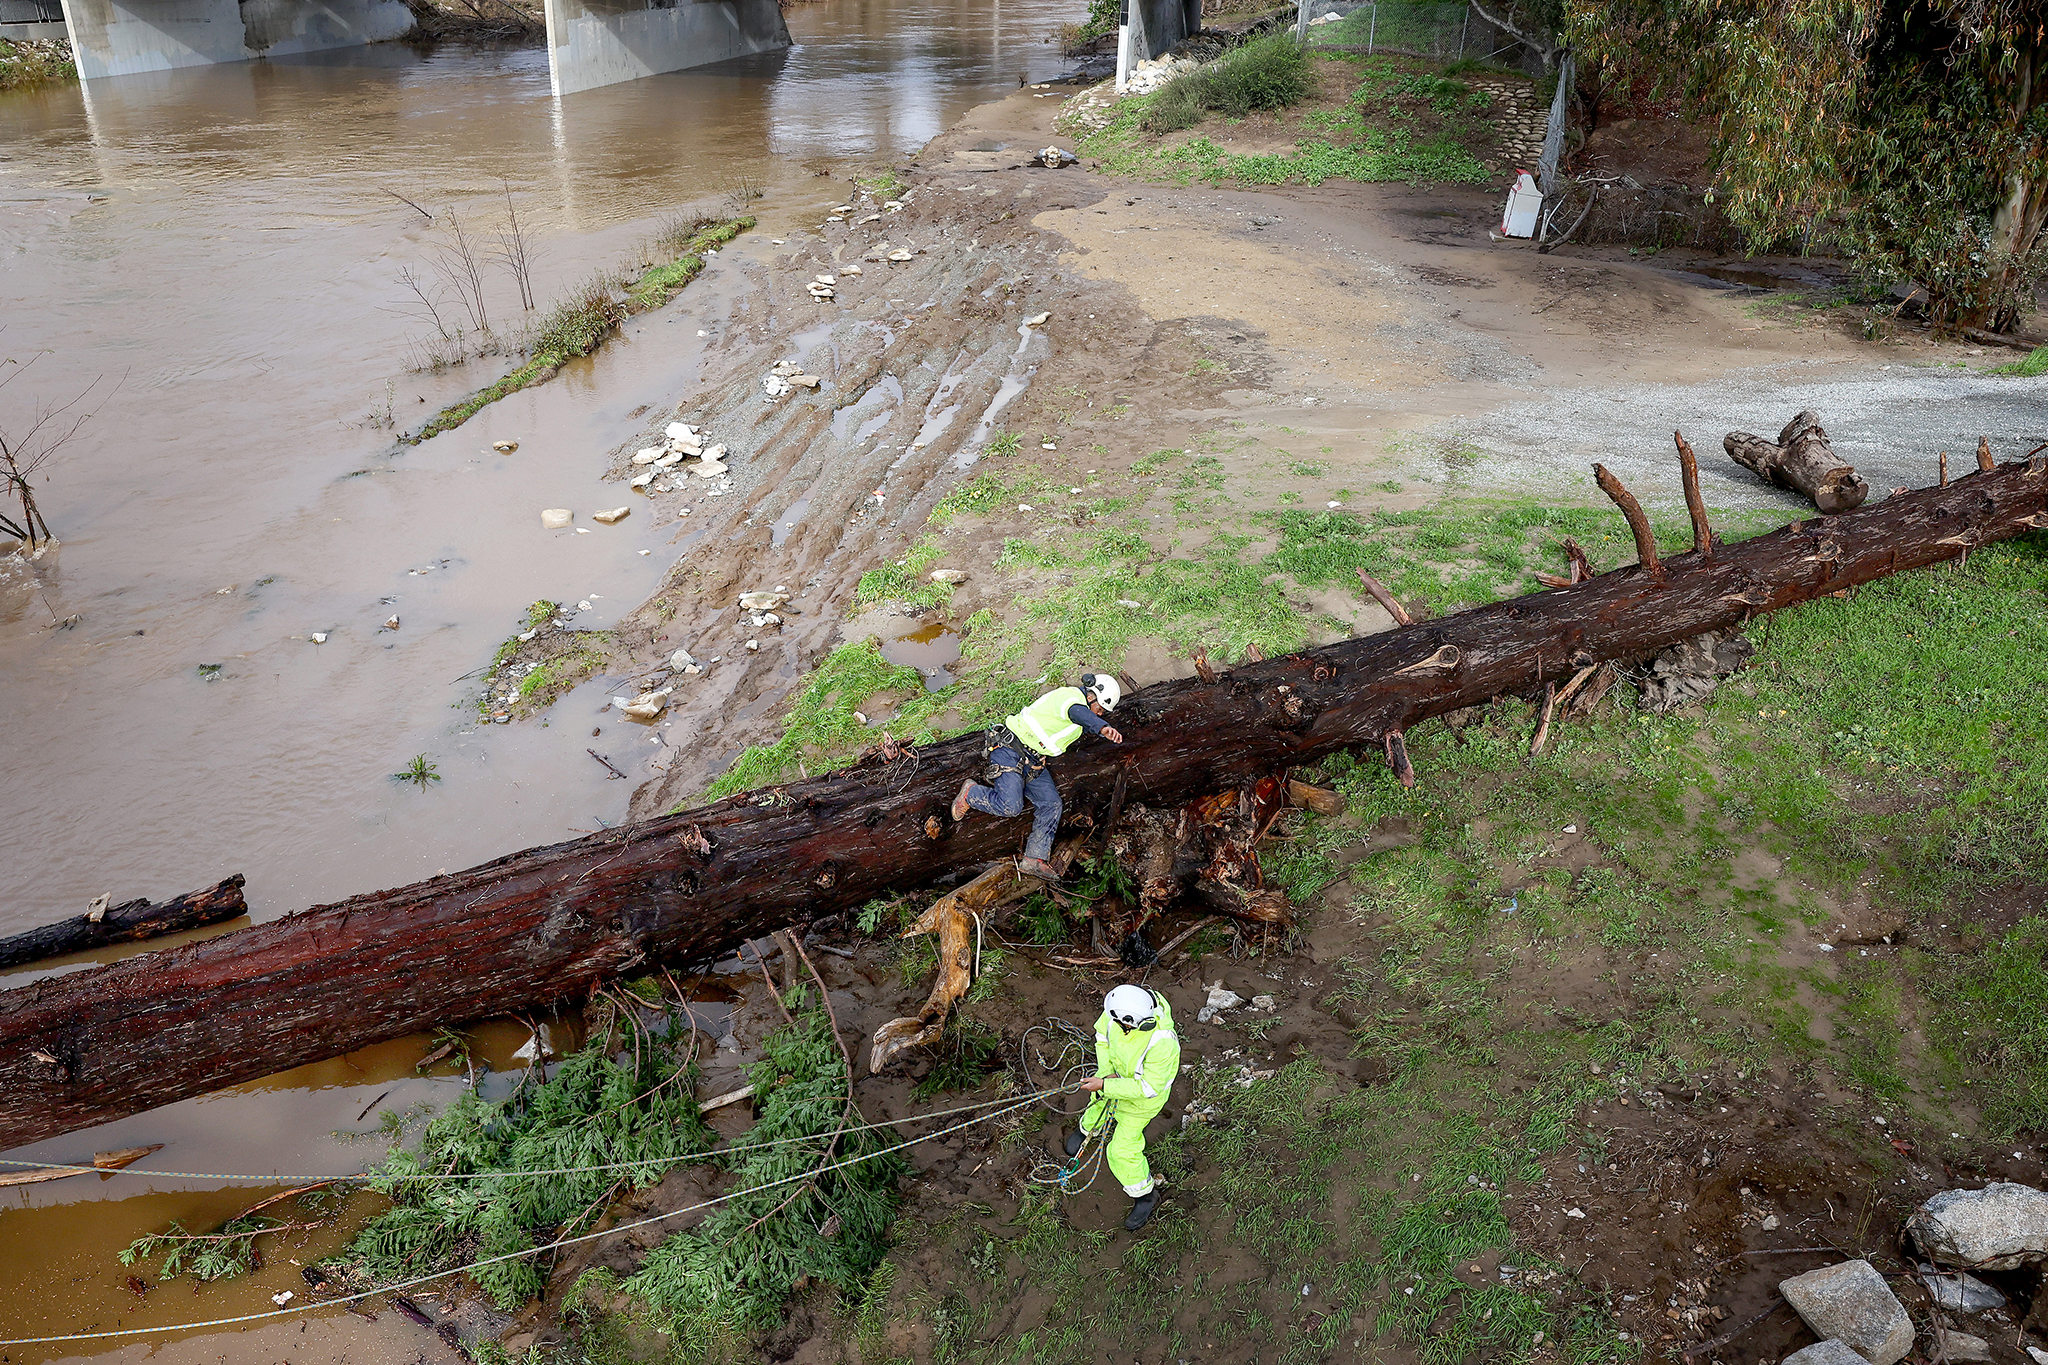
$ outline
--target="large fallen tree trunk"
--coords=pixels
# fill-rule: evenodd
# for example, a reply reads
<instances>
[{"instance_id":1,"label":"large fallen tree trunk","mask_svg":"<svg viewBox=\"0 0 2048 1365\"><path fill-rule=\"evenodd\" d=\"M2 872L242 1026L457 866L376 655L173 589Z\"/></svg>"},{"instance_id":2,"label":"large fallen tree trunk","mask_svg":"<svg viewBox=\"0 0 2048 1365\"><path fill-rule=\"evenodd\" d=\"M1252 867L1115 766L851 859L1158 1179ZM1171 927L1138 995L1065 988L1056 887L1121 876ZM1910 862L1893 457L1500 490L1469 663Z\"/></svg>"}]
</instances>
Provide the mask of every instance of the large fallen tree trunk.
<instances>
[{"instance_id":1,"label":"large fallen tree trunk","mask_svg":"<svg viewBox=\"0 0 2048 1365\"><path fill-rule=\"evenodd\" d=\"M210 888L154 904L142 898L0 939L0 968L10 968L68 954L139 941L222 922L248 914L244 894L244 875L238 873Z\"/></svg>"},{"instance_id":2,"label":"large fallen tree trunk","mask_svg":"<svg viewBox=\"0 0 2048 1365\"><path fill-rule=\"evenodd\" d=\"M974 816L956 826L948 808L961 779L982 769L979 737L964 737L920 751L871 756L839 772L509 857L475 868L0 994L0 1146L15 1145L265 1075L401 1034L579 995L601 980L657 962L702 961L757 934L820 917L1015 851L1027 823ZM1211 682L1183 679L1137 689L1117 715L1126 744L1085 743L1056 768L1073 817L1101 812L1122 772L1130 801L1163 810L1344 749L1383 745L1398 768L1408 763L1400 733L1425 718L1545 684L1606 659L1635 658L1693 636L1893 573L1954 558L1974 547L2048 525L2048 459L2012 464L1733 545L1703 544L1660 564L1655 558L1572 585L1236 669Z\"/></svg>"}]
</instances>

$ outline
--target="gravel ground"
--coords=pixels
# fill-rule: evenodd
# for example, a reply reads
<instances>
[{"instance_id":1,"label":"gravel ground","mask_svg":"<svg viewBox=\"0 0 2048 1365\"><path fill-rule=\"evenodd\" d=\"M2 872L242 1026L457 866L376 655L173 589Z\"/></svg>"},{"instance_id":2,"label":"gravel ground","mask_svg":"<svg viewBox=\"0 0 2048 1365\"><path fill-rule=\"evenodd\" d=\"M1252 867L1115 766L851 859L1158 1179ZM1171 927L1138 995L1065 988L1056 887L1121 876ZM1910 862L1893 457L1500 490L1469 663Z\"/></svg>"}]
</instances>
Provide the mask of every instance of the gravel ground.
<instances>
[{"instance_id":1,"label":"gravel ground","mask_svg":"<svg viewBox=\"0 0 2048 1365\"><path fill-rule=\"evenodd\" d=\"M1978 437L1988 435L1995 459L2013 461L2048 439L2048 378L2000 378L1952 369L1894 366L1846 375L1838 364L1819 375L1802 363L1728 373L1699 383L1580 387L1439 425L1425 434L1437 453L1464 445L1478 448L1485 484L1522 492L1571 493L1577 499L1594 499L1589 465L1596 460L1607 464L1646 505L1667 513L1684 507L1671 441L1647 439L1648 414L1655 414L1656 430L1683 430L1700 457L1703 490L1710 506L1731 509L1798 507L1803 500L1765 484L1723 455L1719 439L1730 430L1745 430L1773 437L1797 410L1818 412L1838 453L1864 476L1877 499L1896 487L1921 487L1935 482L1938 451L1948 451L1952 477L1974 469Z\"/></svg>"}]
</instances>

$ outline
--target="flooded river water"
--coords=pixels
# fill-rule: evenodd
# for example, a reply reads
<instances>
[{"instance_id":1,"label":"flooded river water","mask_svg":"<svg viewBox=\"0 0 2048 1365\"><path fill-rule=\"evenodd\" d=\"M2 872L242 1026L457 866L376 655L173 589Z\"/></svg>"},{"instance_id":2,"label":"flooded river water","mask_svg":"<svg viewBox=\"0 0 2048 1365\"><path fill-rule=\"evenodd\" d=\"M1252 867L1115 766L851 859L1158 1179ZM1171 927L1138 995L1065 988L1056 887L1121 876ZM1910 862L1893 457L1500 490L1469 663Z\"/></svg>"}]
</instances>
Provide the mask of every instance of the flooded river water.
<instances>
[{"instance_id":1,"label":"flooded river water","mask_svg":"<svg viewBox=\"0 0 2048 1365\"><path fill-rule=\"evenodd\" d=\"M607 626L659 584L679 547L642 517L599 528L587 512L626 500L598 479L606 452L637 429L636 410L678 397L737 292L716 269L590 360L417 448L397 447L393 434L503 370L502 358L435 375L407 368L423 337L399 272L430 272L451 209L486 237L503 221L508 189L534 253L540 303L597 267L623 262L670 210L712 207L742 176L759 184L764 234L845 195L846 158L885 160L917 147L971 105L1060 68L1050 32L1080 7L1055 1L836 0L791 11L791 51L551 99L544 52L389 46L0 96L0 358L0 422L14 429L77 395L88 422L51 462L38 498L62 545L34 565L0 570L0 934L81 912L94 895L167 897L242 871L259 920L620 821L632 790L584 752L593 746L637 781L663 753L637 726L478 725L469 681L536 598L591 602L578 625ZM0 1338L251 1312L296 1276L287 1262L245 1286L132 1292L114 1251L175 1217L201 1227L268 1191L200 1178L83 1177L9 1189L0 1220ZM332 1135L372 1125L365 1106L443 1101L462 1080L414 1077L417 1040L382 1047L7 1155L62 1159L161 1141L146 1166L175 1172L359 1170L367 1154ZM222 1358L384 1354L329 1323L287 1344L276 1329L188 1338L171 1352ZM502 329L521 315L512 276L491 271L483 302ZM570 506L593 534L542 531L537 512ZM443 779L422 791L389 778L421 754ZM97 1352L54 1346L7 1353L15 1362ZM403 1350L437 1343L401 1323Z\"/></svg>"}]
</instances>

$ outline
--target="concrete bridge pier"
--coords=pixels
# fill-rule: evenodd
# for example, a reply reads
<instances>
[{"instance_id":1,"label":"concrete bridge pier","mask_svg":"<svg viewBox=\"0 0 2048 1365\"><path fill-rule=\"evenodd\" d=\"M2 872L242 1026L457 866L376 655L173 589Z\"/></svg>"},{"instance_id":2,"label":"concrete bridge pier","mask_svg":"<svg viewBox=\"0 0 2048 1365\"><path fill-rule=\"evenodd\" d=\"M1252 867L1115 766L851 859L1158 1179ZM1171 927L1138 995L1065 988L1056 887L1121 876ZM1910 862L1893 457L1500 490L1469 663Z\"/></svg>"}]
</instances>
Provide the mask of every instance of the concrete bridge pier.
<instances>
[{"instance_id":1,"label":"concrete bridge pier","mask_svg":"<svg viewBox=\"0 0 2048 1365\"><path fill-rule=\"evenodd\" d=\"M63 10L80 78L90 79L328 50L399 38L413 26L412 14L400 0L63 0Z\"/></svg>"},{"instance_id":2,"label":"concrete bridge pier","mask_svg":"<svg viewBox=\"0 0 2048 1365\"><path fill-rule=\"evenodd\" d=\"M557 96L738 57L787 48L792 42L777 0L544 0L552 90Z\"/></svg>"},{"instance_id":3,"label":"concrete bridge pier","mask_svg":"<svg viewBox=\"0 0 2048 1365\"><path fill-rule=\"evenodd\" d=\"M1158 57L1201 29L1201 0L1127 0L1134 60L1147 60Z\"/></svg>"}]
</instances>

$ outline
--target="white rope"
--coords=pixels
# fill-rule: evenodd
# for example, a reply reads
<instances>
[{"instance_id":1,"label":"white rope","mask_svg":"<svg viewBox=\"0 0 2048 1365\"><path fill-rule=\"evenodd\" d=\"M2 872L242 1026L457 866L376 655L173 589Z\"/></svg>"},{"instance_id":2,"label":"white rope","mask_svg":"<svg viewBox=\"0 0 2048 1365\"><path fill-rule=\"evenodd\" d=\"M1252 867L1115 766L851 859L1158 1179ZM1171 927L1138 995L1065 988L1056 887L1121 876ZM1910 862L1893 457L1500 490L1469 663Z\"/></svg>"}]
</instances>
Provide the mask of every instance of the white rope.
<instances>
[{"instance_id":1,"label":"white rope","mask_svg":"<svg viewBox=\"0 0 2048 1365\"><path fill-rule=\"evenodd\" d=\"M311 1174L240 1174L180 1172L130 1167L118 1168L0 1159L0 1166L107 1175L154 1176L164 1178L242 1181L274 1184L350 1181L389 1181L393 1183L580 1174L678 1164L813 1140L809 1137L792 1137L698 1152L590 1166L531 1170L463 1172L445 1174L389 1175L372 1172L317 1175ZM848 1133L872 1131L914 1122L941 1119L1009 1103L1014 1097L1008 1096L949 1109L849 1127ZM1061 1092L1060 1088L1024 1097L1036 1101Z\"/></svg>"},{"instance_id":2,"label":"white rope","mask_svg":"<svg viewBox=\"0 0 2048 1365\"><path fill-rule=\"evenodd\" d=\"M613 1227L498 1256L421 1277L346 1296L311 1302L299 1308L284 1308L205 1321L23 1339L0 1340L0 1347L7 1347L129 1337L227 1326L269 1319L298 1316L313 1309L345 1305L381 1295L398 1292L493 1265L644 1227L749 1195L808 1180L931 1141L979 1123L988 1122L1038 1102L1036 1095L1010 1101L1012 1108L1000 1110L870 1153L745 1189L733 1191L701 1203Z\"/></svg>"}]
</instances>

